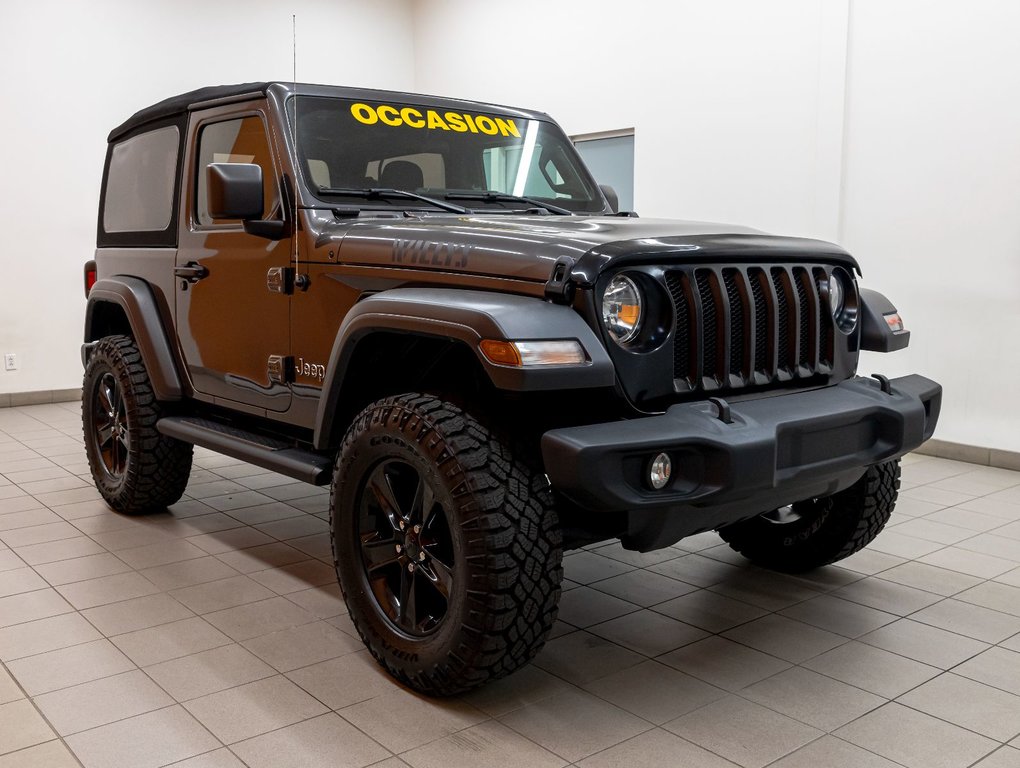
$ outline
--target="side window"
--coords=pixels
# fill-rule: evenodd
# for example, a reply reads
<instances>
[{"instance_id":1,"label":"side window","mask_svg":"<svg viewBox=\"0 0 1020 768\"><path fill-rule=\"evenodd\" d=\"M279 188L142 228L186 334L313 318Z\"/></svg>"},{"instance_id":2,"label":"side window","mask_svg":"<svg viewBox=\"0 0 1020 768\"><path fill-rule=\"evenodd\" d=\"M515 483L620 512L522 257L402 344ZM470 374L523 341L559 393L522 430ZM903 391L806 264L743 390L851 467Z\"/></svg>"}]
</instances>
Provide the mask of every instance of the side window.
<instances>
[{"instance_id":1,"label":"side window","mask_svg":"<svg viewBox=\"0 0 1020 768\"><path fill-rule=\"evenodd\" d=\"M264 189L264 209L267 218L273 217L278 203L278 189L265 127L261 119L257 115L203 125L199 135L198 146L196 212L198 223L207 225L215 222L208 212L206 167L212 163L253 163L262 166ZM227 223L224 219L215 223Z\"/></svg>"},{"instance_id":2,"label":"side window","mask_svg":"<svg viewBox=\"0 0 1020 768\"><path fill-rule=\"evenodd\" d=\"M175 179L180 135L177 126L168 126L137 135L119 143L112 148L106 182L103 228L106 233L143 232L162 232L170 226L173 212Z\"/></svg>"}]
</instances>

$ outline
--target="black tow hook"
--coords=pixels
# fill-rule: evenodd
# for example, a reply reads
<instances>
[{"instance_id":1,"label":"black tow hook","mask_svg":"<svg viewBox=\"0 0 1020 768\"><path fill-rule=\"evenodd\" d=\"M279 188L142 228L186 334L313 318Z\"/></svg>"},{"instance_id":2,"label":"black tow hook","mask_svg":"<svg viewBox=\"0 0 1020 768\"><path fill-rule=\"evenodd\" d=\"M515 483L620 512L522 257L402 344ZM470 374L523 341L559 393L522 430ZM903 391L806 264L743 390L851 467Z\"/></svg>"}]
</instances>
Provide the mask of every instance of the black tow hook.
<instances>
[{"instance_id":1,"label":"black tow hook","mask_svg":"<svg viewBox=\"0 0 1020 768\"><path fill-rule=\"evenodd\" d=\"M709 397L709 402L717 408L717 418L725 424L732 424L733 422L730 405L723 399L718 397Z\"/></svg>"},{"instance_id":2,"label":"black tow hook","mask_svg":"<svg viewBox=\"0 0 1020 768\"><path fill-rule=\"evenodd\" d=\"M871 374L871 377L875 379L880 383L880 387L883 392L889 395L893 394L890 381L887 377L881 374Z\"/></svg>"}]
</instances>

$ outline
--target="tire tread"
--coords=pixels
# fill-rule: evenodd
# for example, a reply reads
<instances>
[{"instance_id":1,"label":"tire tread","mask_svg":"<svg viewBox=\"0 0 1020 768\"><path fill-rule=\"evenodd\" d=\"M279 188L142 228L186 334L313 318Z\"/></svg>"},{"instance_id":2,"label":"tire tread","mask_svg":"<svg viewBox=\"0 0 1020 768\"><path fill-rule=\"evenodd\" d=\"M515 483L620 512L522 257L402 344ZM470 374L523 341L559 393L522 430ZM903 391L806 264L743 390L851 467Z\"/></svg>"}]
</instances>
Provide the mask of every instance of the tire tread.
<instances>
[{"instance_id":1,"label":"tire tread","mask_svg":"<svg viewBox=\"0 0 1020 768\"><path fill-rule=\"evenodd\" d=\"M162 415L162 407L156 398L146 369L136 343L129 337L120 335L102 338L93 351L86 371L83 404L83 430L87 446L91 439L89 432L90 417L89 382L95 375L95 368L104 365L117 376L120 368L126 378L121 381L128 423L133 429L126 477L119 487L111 490L103 480L104 469L98 465L98 458L88 451L90 466L97 486L107 503L117 511L132 514L139 514L162 510L178 501L186 490L192 465L193 446L158 433L156 424Z\"/></svg>"},{"instance_id":2,"label":"tire tread","mask_svg":"<svg viewBox=\"0 0 1020 768\"><path fill-rule=\"evenodd\" d=\"M854 485L830 497L796 504L793 509L812 514L800 521L786 525L777 525L764 520L761 516L721 528L718 532L730 547L760 566L779 571L792 573L801 572L833 563L851 556L871 543L883 529L895 507L900 483L900 461L896 459L869 467Z\"/></svg>"},{"instance_id":3,"label":"tire tread","mask_svg":"<svg viewBox=\"0 0 1020 768\"><path fill-rule=\"evenodd\" d=\"M457 406L428 394L409 393L375 402L354 419L337 456L337 474L341 473L343 457L370 425L382 421L397 427L432 455L436 465L457 478L451 490L464 518L461 526L473 542L483 544L472 557L472 580L468 586L469 609L465 611L459 647L451 651L445 662L412 672L375 645L345 589L344 594L355 628L375 658L398 680L422 692L443 696L456 694L509 674L531 660L542 647L556 619L562 578L562 540L550 490L545 475L524 461L489 429ZM330 525L335 567L340 568L336 537L337 482L332 483Z\"/></svg>"}]
</instances>

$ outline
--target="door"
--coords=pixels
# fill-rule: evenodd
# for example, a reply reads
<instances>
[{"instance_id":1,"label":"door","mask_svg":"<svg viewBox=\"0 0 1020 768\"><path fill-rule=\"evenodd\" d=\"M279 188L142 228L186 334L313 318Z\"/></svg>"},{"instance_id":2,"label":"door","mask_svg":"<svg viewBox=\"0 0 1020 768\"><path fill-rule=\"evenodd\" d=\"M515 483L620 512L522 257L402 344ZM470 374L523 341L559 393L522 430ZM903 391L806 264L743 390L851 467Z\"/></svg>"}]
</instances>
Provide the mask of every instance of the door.
<instances>
[{"instance_id":1,"label":"door","mask_svg":"<svg viewBox=\"0 0 1020 768\"><path fill-rule=\"evenodd\" d=\"M271 290L267 278L271 270L289 266L292 243L290 238L274 241L245 233L241 221L214 219L208 213L206 167L211 163L254 163L262 166L264 189L264 219L279 219L282 215L278 166L275 162L268 120L259 105L231 106L192 115L187 165L188 182L184 185L176 281L177 326L183 354L198 399L227 404L243 404L273 411L284 411L289 407L291 394L286 381L285 361L289 353L289 295Z\"/></svg>"}]
</instances>

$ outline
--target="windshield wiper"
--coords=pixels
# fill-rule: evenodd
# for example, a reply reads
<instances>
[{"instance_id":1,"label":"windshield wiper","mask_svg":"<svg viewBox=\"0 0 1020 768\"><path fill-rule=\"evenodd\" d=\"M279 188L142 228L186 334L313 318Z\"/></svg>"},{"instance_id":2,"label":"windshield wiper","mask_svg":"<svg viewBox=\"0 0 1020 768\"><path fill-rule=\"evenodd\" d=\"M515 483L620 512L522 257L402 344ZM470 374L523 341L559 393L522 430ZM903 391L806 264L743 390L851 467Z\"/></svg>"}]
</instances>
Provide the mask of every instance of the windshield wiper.
<instances>
[{"instance_id":1,"label":"windshield wiper","mask_svg":"<svg viewBox=\"0 0 1020 768\"><path fill-rule=\"evenodd\" d=\"M537 199L488 190L484 192L450 192L444 195L445 199L479 200L486 202L522 202L559 215L573 215L572 211Z\"/></svg>"},{"instance_id":2,"label":"windshield wiper","mask_svg":"<svg viewBox=\"0 0 1020 768\"><path fill-rule=\"evenodd\" d=\"M318 191L325 194L363 197L367 199L380 199L395 198L412 199L422 201L447 211L462 214L468 214L473 213L470 209L416 193L393 188L345 188L319 187Z\"/></svg>"}]
</instances>

